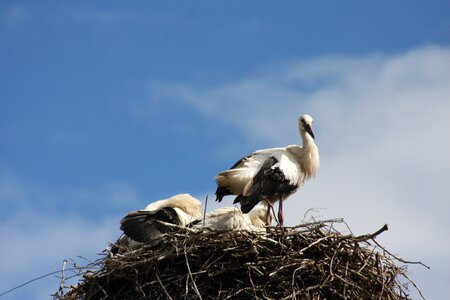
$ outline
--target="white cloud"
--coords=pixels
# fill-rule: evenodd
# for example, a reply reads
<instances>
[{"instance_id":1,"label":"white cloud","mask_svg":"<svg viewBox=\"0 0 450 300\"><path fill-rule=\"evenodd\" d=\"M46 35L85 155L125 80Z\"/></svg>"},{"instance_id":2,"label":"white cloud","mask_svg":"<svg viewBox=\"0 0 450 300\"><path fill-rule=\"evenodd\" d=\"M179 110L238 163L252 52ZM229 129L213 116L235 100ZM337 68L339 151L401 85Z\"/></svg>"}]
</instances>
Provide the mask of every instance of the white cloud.
<instances>
[{"instance_id":1,"label":"white cloud","mask_svg":"<svg viewBox=\"0 0 450 300\"><path fill-rule=\"evenodd\" d=\"M133 187L126 183L120 182L107 183L94 188L66 187L49 187L26 181L12 172L2 171L0 175L0 197L2 204L0 211L0 236L2 240L0 251L0 270L0 293L32 279L60 269L64 259L76 259L79 255L93 260L107 246L108 242L113 242L120 235L119 222L124 213L125 205L133 207L139 205L138 196ZM52 275L9 294L7 299L45 299L58 288L59 280ZM85 265L86 261L78 259L81 264Z\"/></svg>"},{"instance_id":2,"label":"white cloud","mask_svg":"<svg viewBox=\"0 0 450 300\"><path fill-rule=\"evenodd\" d=\"M58 21L65 22L69 21L82 24L92 24L106 26L121 24L130 20L133 18L133 13L125 11L100 10L86 7L62 7L60 10L60 15L62 16Z\"/></svg>"},{"instance_id":3,"label":"white cloud","mask_svg":"<svg viewBox=\"0 0 450 300\"><path fill-rule=\"evenodd\" d=\"M52 23L65 24L69 23L74 24L87 24L105 27L122 24L131 20L135 17L135 13L131 11L104 9L99 9L88 6L67 4L67 3L57 5L49 6L33 3L21 3L7 6L4 12L0 13L0 23L8 29L20 29L22 26L44 21Z\"/></svg>"},{"instance_id":4,"label":"white cloud","mask_svg":"<svg viewBox=\"0 0 450 300\"><path fill-rule=\"evenodd\" d=\"M15 4L6 8L0 15L0 17L1 23L5 26L9 28L15 29L19 28L24 24L30 21L31 17L28 7L22 4Z\"/></svg>"},{"instance_id":5,"label":"white cloud","mask_svg":"<svg viewBox=\"0 0 450 300\"><path fill-rule=\"evenodd\" d=\"M415 268L423 289L432 299L450 293L446 284L434 286L435 277L444 274L448 277L450 265L447 250L450 246L448 235L450 207L450 133L450 48L427 46L405 53L390 56L378 54L359 58L343 57L321 57L309 62L290 62L280 66L271 66L259 70L257 74L215 87L203 88L183 84L154 82L152 86L158 98L186 102L212 120L219 120L237 127L256 144L275 145L296 143L299 139L296 127L296 118L302 113L307 112L314 116L317 141L321 151L322 167L316 179L310 182L286 203L287 220L291 225L301 220L305 211L311 207L327 208L320 213L325 217L344 217L357 234L374 231L387 222L391 229L379 239L395 253L431 264L436 262L431 271ZM239 157L232 156L230 163Z\"/></svg>"},{"instance_id":6,"label":"white cloud","mask_svg":"<svg viewBox=\"0 0 450 300\"><path fill-rule=\"evenodd\" d=\"M43 213L29 211L15 214L4 219L0 223L0 235L3 241L0 251L0 269L4 271L0 275L0 293L34 278L51 272L60 270L64 259L75 259L85 266L86 262L76 257L81 256L92 259L105 248L108 242L112 241L119 236L118 224L119 216L114 216L97 220L89 220L71 216L49 217ZM59 283L58 279L53 276L29 285L8 295L16 299L23 297L22 293L33 299L44 299L57 290Z\"/></svg>"},{"instance_id":7,"label":"white cloud","mask_svg":"<svg viewBox=\"0 0 450 300\"><path fill-rule=\"evenodd\" d=\"M137 191L128 182L116 181L110 182L93 187L70 186L49 187L30 182L18 177L13 171L0 171L0 198L4 204L10 205L16 210L21 210L30 208L44 210L52 213L62 209L67 213L88 207L92 210L114 211L122 209L129 206L138 205L140 201Z\"/></svg>"},{"instance_id":8,"label":"white cloud","mask_svg":"<svg viewBox=\"0 0 450 300\"><path fill-rule=\"evenodd\" d=\"M437 299L450 293L448 286L443 280L449 275L450 264L446 250L450 247L447 230L450 226L450 187L448 183L450 176L450 100L450 52L448 48L430 46L394 56L376 55L356 58L344 57L321 57L309 62L290 62L283 65L265 67L248 77L214 87L203 88L181 84L154 82L152 88L158 101L169 100L175 102L181 101L197 110L207 118L239 128L251 143L275 146L299 142L296 124L297 115L306 112L315 117L315 131L322 158L322 166L317 177L285 203L286 220L290 224L298 223L310 207L327 208L318 212L325 218L344 217L356 234L371 232L388 222L390 230L378 238L392 251L408 259L424 261L433 267L430 271L415 267L412 276L428 297ZM59 268L63 259L77 255L92 256L118 235L118 221L121 216L111 214L91 221L78 217L68 209L60 215L46 214L46 210L56 203L83 203L99 207L104 203L117 208L123 208L123 203L134 203L139 207L138 195L128 183L108 183L95 188L77 187L50 188L25 181L11 173L3 172L0 176L0 197L4 206L0 223L0 235L7 245L0 250L0 270L12 270L8 275L0 275L1 291L23 281ZM57 280L53 278L45 284L30 285L36 299L45 298L57 285ZM227 154L231 164L238 158L231 151ZM217 206L212 196L208 203L210 211ZM13 203L16 211L5 211Z\"/></svg>"}]
</instances>

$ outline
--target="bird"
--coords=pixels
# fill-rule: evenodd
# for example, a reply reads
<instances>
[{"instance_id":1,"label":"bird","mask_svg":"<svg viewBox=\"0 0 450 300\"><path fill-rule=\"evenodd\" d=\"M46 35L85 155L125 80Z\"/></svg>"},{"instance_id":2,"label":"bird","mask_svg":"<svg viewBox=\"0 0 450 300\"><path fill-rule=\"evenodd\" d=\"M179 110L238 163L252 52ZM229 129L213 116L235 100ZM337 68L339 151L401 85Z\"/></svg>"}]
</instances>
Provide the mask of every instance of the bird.
<instances>
[{"instance_id":1,"label":"bird","mask_svg":"<svg viewBox=\"0 0 450 300\"><path fill-rule=\"evenodd\" d=\"M201 202L189 194L179 194L170 198L156 201L146 206L144 209L130 212L120 221L120 228L124 234L119 240L122 238L125 244L131 240L135 242L146 242L174 229L176 226L183 227L189 226L193 223L197 222L202 219ZM177 225L171 227L169 224Z\"/></svg>"},{"instance_id":2,"label":"bird","mask_svg":"<svg viewBox=\"0 0 450 300\"><path fill-rule=\"evenodd\" d=\"M205 215L204 222L200 222L193 226L194 229L201 229L205 228L215 230L241 230L259 232L264 232L266 225L266 219L267 203L263 202L254 207L248 214L244 214L238 207L225 207L216 209L210 212Z\"/></svg>"},{"instance_id":3,"label":"bird","mask_svg":"<svg viewBox=\"0 0 450 300\"><path fill-rule=\"evenodd\" d=\"M298 122L299 131L303 145L291 145L284 147L258 150L251 154L243 157L236 162L231 168L222 172L215 176L215 180L217 184L216 197L216 201L221 202L223 198L228 195L236 195L234 203L240 203L242 213L247 213L251 211L254 206L260 202L265 201L268 203L267 215L267 221L273 203L279 200L278 219L278 225L282 227L284 222L283 213L283 201L292 194L308 180L316 175L320 165L320 158L318 148L315 143L315 137L312 128L313 119L309 114L305 114L299 117Z\"/></svg>"},{"instance_id":4,"label":"bird","mask_svg":"<svg viewBox=\"0 0 450 300\"><path fill-rule=\"evenodd\" d=\"M178 194L168 199L155 201L143 209L129 212L121 221L121 229L123 233L116 242L110 247L109 252L113 255L128 250L133 249L140 244L154 239L176 228L177 227L169 225L172 224L181 227L192 227L192 229L198 231L206 228L212 230L244 230L258 232L265 230L265 213L267 209L266 204L262 203L258 205L248 214L243 214L237 207L226 207L217 209L208 213L202 219L201 206L201 202L189 194Z\"/></svg>"}]
</instances>

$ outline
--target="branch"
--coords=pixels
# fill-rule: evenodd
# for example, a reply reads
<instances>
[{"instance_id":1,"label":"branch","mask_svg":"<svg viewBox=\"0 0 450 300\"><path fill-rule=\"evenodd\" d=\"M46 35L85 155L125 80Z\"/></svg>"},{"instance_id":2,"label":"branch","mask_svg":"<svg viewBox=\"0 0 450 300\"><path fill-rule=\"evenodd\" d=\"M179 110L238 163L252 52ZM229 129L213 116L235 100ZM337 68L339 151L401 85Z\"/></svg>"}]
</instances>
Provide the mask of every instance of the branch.
<instances>
[{"instance_id":1,"label":"branch","mask_svg":"<svg viewBox=\"0 0 450 300\"><path fill-rule=\"evenodd\" d=\"M68 260L64 260L61 272L61 279L59 289L57 293L58 294L59 292L62 297L64 293L64 291L65 277L65 272L67 261Z\"/></svg>"},{"instance_id":2,"label":"branch","mask_svg":"<svg viewBox=\"0 0 450 300\"><path fill-rule=\"evenodd\" d=\"M203 216L203 221L202 225L204 228L205 224L206 213L208 201L208 195L206 195L205 204Z\"/></svg>"},{"instance_id":3,"label":"branch","mask_svg":"<svg viewBox=\"0 0 450 300\"><path fill-rule=\"evenodd\" d=\"M375 236L376 237L383 232L388 230L388 226L386 223L384 226L375 232L371 234L369 234L361 235L355 238L355 241L358 242L365 241L370 239L374 240Z\"/></svg>"},{"instance_id":4,"label":"branch","mask_svg":"<svg viewBox=\"0 0 450 300\"><path fill-rule=\"evenodd\" d=\"M376 241L373 239L372 239L375 244L385 252L389 254L391 256L398 261L399 261L406 264L418 264L423 266L427 268L428 269L430 269L430 267L419 261L409 261L405 260L400 257L397 256L393 254L387 250Z\"/></svg>"}]
</instances>

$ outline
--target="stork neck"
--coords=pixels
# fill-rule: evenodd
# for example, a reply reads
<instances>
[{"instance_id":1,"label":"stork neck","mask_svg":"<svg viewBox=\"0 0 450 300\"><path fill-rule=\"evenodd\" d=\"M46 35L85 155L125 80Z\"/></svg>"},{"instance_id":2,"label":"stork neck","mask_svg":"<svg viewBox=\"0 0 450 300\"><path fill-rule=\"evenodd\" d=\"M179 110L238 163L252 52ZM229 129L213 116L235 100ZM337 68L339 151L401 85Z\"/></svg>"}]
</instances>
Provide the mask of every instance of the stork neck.
<instances>
[{"instance_id":1,"label":"stork neck","mask_svg":"<svg viewBox=\"0 0 450 300\"><path fill-rule=\"evenodd\" d=\"M320 158L318 150L313 138L306 132L302 131L301 135L303 143L303 147L301 149L299 157L299 162L301 169L305 176L305 179L307 179L315 176L320 164Z\"/></svg>"},{"instance_id":2,"label":"stork neck","mask_svg":"<svg viewBox=\"0 0 450 300\"><path fill-rule=\"evenodd\" d=\"M308 148L312 146L312 147L316 147L314 140L308 133L303 130L300 131L303 144L303 148L304 147Z\"/></svg>"}]
</instances>

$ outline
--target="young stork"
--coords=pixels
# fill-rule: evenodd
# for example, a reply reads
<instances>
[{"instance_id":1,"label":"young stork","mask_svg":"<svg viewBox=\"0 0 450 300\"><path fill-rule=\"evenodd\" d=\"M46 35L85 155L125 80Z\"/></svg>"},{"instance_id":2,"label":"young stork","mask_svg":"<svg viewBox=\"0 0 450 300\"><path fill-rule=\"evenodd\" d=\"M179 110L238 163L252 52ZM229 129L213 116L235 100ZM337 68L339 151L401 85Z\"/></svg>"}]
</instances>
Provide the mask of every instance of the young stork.
<instances>
[{"instance_id":1,"label":"young stork","mask_svg":"<svg viewBox=\"0 0 450 300\"><path fill-rule=\"evenodd\" d=\"M283 216L283 200L293 193L300 187L310 178L315 176L320 164L319 152L314 140L315 137L312 128L313 118L306 114L299 118L298 124L303 146L297 145L292 145L282 148L274 148L259 150L249 155L242 158L238 161L229 169L218 174L215 178L218 186L216 192L216 201L222 201L223 197L227 195L237 195L233 203L240 203L242 212L247 214L257 204L262 201L267 201L270 207L275 202L279 200L278 221L281 227L284 221ZM267 213L267 218L270 213L268 208Z\"/></svg>"},{"instance_id":2,"label":"young stork","mask_svg":"<svg viewBox=\"0 0 450 300\"><path fill-rule=\"evenodd\" d=\"M168 199L156 201L150 204L142 210L133 211L127 214L121 221L120 229L124 232L123 239L127 240L130 239L136 242L146 242L156 237L173 229L174 228L163 223L163 222L185 227L196 221L201 220L202 216L201 207L201 202L188 194L179 194Z\"/></svg>"},{"instance_id":3,"label":"young stork","mask_svg":"<svg viewBox=\"0 0 450 300\"><path fill-rule=\"evenodd\" d=\"M254 207L248 214L244 214L239 208L233 207L229 207L219 208L210 212L205 215L205 222L199 222L192 228L197 229L208 228L214 230L243 230L259 232L266 232L266 213L268 208L266 202L262 202Z\"/></svg>"},{"instance_id":4,"label":"young stork","mask_svg":"<svg viewBox=\"0 0 450 300\"><path fill-rule=\"evenodd\" d=\"M173 227L164 223L174 224L182 227L193 226L193 229L200 230L204 228L208 228L214 230L246 230L260 232L265 231L265 217L267 209L267 204L263 203L257 206L248 214L243 214L239 209L232 207L220 208L206 214L204 225L202 221L201 202L188 194L180 194L167 199L154 202L149 205L144 209L130 212L121 220L121 229L124 233L110 249L111 254L121 253L124 250L132 249L141 243L146 242L155 238L162 234L171 231Z\"/></svg>"}]
</instances>

